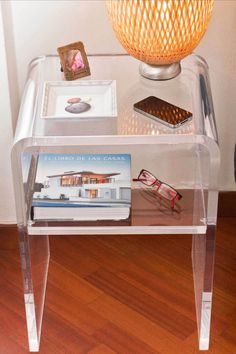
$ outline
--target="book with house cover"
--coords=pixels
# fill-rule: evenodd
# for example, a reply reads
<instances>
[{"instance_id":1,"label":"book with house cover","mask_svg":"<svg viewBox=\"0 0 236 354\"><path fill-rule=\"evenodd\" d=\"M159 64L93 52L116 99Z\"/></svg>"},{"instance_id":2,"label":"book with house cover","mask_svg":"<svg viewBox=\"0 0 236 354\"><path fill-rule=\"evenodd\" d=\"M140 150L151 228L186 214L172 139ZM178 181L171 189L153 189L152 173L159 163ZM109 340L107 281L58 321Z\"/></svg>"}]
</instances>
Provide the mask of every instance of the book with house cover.
<instances>
[{"instance_id":1,"label":"book with house cover","mask_svg":"<svg viewBox=\"0 0 236 354\"><path fill-rule=\"evenodd\" d=\"M71 220L75 221L118 220L123 220L129 218L131 206L131 156L128 154L40 154L38 160L35 184L34 188L32 204L32 220Z\"/></svg>"}]
</instances>

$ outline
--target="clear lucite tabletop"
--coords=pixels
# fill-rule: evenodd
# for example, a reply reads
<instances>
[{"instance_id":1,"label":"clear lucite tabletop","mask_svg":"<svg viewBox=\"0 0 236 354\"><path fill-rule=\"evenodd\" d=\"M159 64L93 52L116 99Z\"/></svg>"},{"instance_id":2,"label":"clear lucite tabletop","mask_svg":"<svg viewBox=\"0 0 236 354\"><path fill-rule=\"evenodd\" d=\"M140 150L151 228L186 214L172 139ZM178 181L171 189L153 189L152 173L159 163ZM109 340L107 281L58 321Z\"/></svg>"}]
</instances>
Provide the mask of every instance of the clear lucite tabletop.
<instances>
[{"instance_id":1,"label":"clear lucite tabletop","mask_svg":"<svg viewBox=\"0 0 236 354\"><path fill-rule=\"evenodd\" d=\"M113 137L128 136L138 136L183 135L206 135L217 141L217 136L207 71L207 65L201 57L192 54L181 62L182 73L172 80L160 81L147 80L139 75L139 61L127 55L98 55L96 56L88 56L91 70L91 75L76 81L111 80L116 80L117 104L117 119L91 118L86 120L75 118L45 119L41 118L43 87L45 81L59 81L64 80L63 75L60 71L60 62L58 56L51 56L39 57L31 62L22 103L15 140L30 137L39 138L51 136L63 137L70 136L100 136L109 135ZM194 120L178 129L173 130L133 112L133 104L150 95L156 96L192 112Z\"/></svg>"},{"instance_id":2,"label":"clear lucite tabletop","mask_svg":"<svg viewBox=\"0 0 236 354\"><path fill-rule=\"evenodd\" d=\"M30 351L37 351L39 347L49 255L48 234L81 234L193 234L192 253L200 349L208 349L209 342L213 270L218 194L219 149L207 65L201 57L192 54L181 61L181 72L176 78L166 81L155 81L142 78L139 73L139 62L129 55L88 55L91 75L67 84L72 87L77 81L91 86L95 83L114 82L117 114L75 118L59 116L43 118L45 83L62 86L66 83L60 70L60 62L58 56L44 56L37 58L31 62L23 96L12 153L12 163L15 191L17 219L20 239L27 323ZM131 217L127 223L115 224L103 222L91 223L50 221L40 222L31 222L30 213L38 157L40 153L87 154L131 154L131 178L137 177L140 170L144 168L152 172L155 176L178 190L184 196L179 202L179 211L163 210L158 203L143 198L143 191L132 181L131 188ZM167 127L135 111L132 105L148 96L155 96L191 112L193 116L192 120L175 129ZM22 162L25 156L29 156L30 163L26 167ZM34 286L34 279L40 279L40 284L36 284L37 292ZM112 102L103 103L105 108Z\"/></svg>"}]
</instances>

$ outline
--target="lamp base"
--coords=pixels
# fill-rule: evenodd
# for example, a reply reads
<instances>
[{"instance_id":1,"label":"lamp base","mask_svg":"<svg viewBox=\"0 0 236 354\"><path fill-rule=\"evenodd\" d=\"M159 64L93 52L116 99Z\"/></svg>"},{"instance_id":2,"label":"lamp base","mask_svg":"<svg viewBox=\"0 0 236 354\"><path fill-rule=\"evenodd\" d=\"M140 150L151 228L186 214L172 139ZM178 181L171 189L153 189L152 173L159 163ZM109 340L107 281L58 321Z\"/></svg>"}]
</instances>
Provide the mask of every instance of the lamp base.
<instances>
[{"instance_id":1,"label":"lamp base","mask_svg":"<svg viewBox=\"0 0 236 354\"><path fill-rule=\"evenodd\" d=\"M163 65L153 65L147 64L142 62L139 67L139 71L142 76L148 79L155 80L168 80L173 78L177 76L181 71L181 67L180 62L176 62L171 64Z\"/></svg>"}]
</instances>

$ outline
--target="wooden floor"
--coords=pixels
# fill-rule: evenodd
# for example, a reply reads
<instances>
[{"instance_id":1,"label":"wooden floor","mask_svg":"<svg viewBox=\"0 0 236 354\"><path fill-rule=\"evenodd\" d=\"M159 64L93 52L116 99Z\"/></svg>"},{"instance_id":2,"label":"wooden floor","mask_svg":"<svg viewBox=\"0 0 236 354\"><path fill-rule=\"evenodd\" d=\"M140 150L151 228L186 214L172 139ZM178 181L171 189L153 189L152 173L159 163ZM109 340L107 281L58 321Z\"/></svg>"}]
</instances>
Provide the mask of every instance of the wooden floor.
<instances>
[{"instance_id":1,"label":"wooden floor","mask_svg":"<svg viewBox=\"0 0 236 354\"><path fill-rule=\"evenodd\" d=\"M51 257L40 353L51 354L75 354L79 353L100 354L147 354L151 353L172 354L185 354L198 353L196 324L191 263L191 237L187 235L179 236L90 236L50 237ZM211 343L209 353L219 354L236 353L236 218L219 218L217 240L217 245ZM0 315L0 354L20 354L27 353L28 349L17 238L15 227L0 227Z\"/></svg>"}]
</instances>

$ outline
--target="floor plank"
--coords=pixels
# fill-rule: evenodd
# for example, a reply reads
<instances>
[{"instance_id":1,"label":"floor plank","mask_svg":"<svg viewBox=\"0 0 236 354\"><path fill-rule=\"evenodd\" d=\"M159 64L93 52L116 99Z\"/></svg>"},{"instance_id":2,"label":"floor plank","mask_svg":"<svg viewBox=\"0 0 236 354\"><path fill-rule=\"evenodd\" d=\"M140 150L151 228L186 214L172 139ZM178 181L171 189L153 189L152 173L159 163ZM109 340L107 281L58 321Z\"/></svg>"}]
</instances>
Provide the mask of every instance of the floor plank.
<instances>
[{"instance_id":1,"label":"floor plank","mask_svg":"<svg viewBox=\"0 0 236 354\"><path fill-rule=\"evenodd\" d=\"M144 236L80 236L50 237L51 256L40 353L47 354L146 354L150 353L163 354L181 353L186 354L199 353L197 346L197 336L191 263L191 239L188 235ZM221 354L236 353L236 278L236 218L221 217L218 224L213 306L210 349L208 353ZM1 315L0 328L0 354L23 354L28 352L28 348L22 290L22 281L16 227L0 226L0 311Z\"/></svg>"}]
</instances>

